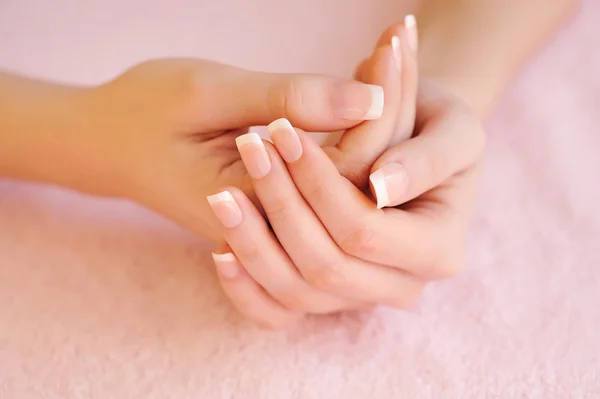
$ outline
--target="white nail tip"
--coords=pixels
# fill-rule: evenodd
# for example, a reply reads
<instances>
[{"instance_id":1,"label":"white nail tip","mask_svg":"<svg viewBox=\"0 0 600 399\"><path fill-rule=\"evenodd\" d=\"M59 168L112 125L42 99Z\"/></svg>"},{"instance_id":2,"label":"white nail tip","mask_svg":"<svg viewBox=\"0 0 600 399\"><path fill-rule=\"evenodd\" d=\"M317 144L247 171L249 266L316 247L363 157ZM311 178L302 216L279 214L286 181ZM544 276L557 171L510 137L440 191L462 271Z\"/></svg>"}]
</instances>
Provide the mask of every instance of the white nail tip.
<instances>
[{"instance_id":1,"label":"white nail tip","mask_svg":"<svg viewBox=\"0 0 600 399\"><path fill-rule=\"evenodd\" d=\"M252 144L256 144L264 147L264 144L259 134L257 133L252 132L240 136L236 138L236 144L238 148L239 148L245 145Z\"/></svg>"},{"instance_id":2,"label":"white nail tip","mask_svg":"<svg viewBox=\"0 0 600 399\"><path fill-rule=\"evenodd\" d=\"M400 38L397 36L393 36L391 40L391 44L393 52L395 62L398 69L400 72L402 69L402 52L400 47L401 45Z\"/></svg>"},{"instance_id":3,"label":"white nail tip","mask_svg":"<svg viewBox=\"0 0 600 399\"><path fill-rule=\"evenodd\" d=\"M275 132L279 130L293 130L293 127L289 121L285 118L281 118L274 121L267 126L267 131L268 129L269 134L273 134Z\"/></svg>"},{"instance_id":4,"label":"white nail tip","mask_svg":"<svg viewBox=\"0 0 600 399\"><path fill-rule=\"evenodd\" d=\"M212 195L208 196L207 198L208 202L212 205L213 204L224 202L235 202L234 198L233 197L229 191L222 191L222 192Z\"/></svg>"},{"instance_id":5,"label":"white nail tip","mask_svg":"<svg viewBox=\"0 0 600 399\"><path fill-rule=\"evenodd\" d=\"M406 15L404 21L405 25L407 28L411 28L416 26L416 19L414 15L410 14L411 15Z\"/></svg>"},{"instance_id":6,"label":"white nail tip","mask_svg":"<svg viewBox=\"0 0 600 399\"><path fill-rule=\"evenodd\" d=\"M380 209L387 206L389 203L389 197L387 189L385 182L385 177L382 171L377 171L371 174L369 178L374 188L377 201L377 208Z\"/></svg>"},{"instance_id":7,"label":"white nail tip","mask_svg":"<svg viewBox=\"0 0 600 399\"><path fill-rule=\"evenodd\" d=\"M391 40L392 50L393 48L394 52L398 52L400 49L400 38L397 36L393 36Z\"/></svg>"},{"instance_id":8,"label":"white nail tip","mask_svg":"<svg viewBox=\"0 0 600 399\"><path fill-rule=\"evenodd\" d=\"M381 86L372 85L368 85L371 91L371 105L365 116L365 120L371 120L380 118L383 112L384 104L384 92Z\"/></svg>"},{"instance_id":9,"label":"white nail tip","mask_svg":"<svg viewBox=\"0 0 600 399\"><path fill-rule=\"evenodd\" d=\"M222 254L212 253L213 260L216 262L231 262L236 260L235 255L232 253L226 253Z\"/></svg>"}]
</instances>

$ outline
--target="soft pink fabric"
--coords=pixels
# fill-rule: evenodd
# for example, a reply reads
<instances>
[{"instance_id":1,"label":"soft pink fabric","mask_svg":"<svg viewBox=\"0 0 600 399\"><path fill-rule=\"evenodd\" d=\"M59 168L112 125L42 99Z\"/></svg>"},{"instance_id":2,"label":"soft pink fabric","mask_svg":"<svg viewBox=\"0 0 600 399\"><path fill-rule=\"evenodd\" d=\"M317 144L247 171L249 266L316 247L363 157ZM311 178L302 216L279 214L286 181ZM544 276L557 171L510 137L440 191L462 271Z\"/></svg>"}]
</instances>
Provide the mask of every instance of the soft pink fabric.
<instances>
[{"instance_id":1,"label":"soft pink fabric","mask_svg":"<svg viewBox=\"0 0 600 399\"><path fill-rule=\"evenodd\" d=\"M598 49L600 2L587 0L581 17L523 73L509 91L491 123L485 173L473 228L468 265L461 277L432 286L415 312L380 309L367 314L313 318L292 332L262 332L248 325L231 309L218 289L207 249L191 235L133 205L87 198L63 191L0 181L0 398L181 398L597 398L600 394L600 222L598 173L600 169L600 55ZM276 0L180 1L113 0L100 2L0 0L0 61L4 66L39 75L89 83L109 77L136 60L162 55L205 56L250 67L287 71L313 71L348 75L384 27L403 16L402 1L320 0L289 2Z\"/></svg>"}]
</instances>

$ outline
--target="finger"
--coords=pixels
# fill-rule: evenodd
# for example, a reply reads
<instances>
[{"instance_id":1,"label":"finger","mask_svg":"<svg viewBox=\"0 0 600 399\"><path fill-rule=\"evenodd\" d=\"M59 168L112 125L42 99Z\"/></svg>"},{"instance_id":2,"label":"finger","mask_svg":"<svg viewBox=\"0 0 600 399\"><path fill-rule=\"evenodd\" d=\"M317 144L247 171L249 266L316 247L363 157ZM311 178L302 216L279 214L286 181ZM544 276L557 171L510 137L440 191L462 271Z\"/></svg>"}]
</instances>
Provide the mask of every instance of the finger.
<instances>
[{"instance_id":1,"label":"finger","mask_svg":"<svg viewBox=\"0 0 600 399\"><path fill-rule=\"evenodd\" d=\"M416 21L413 15L409 15L405 17L404 22L393 25L382 34L377 44L377 48L392 43L394 48L394 42L400 47L402 68L402 94L399 117L396 129L392 139L389 144L391 146L410 138L413 132L416 109L416 98L418 87L418 62L417 58L418 40Z\"/></svg>"},{"instance_id":2,"label":"finger","mask_svg":"<svg viewBox=\"0 0 600 399\"><path fill-rule=\"evenodd\" d=\"M417 24L414 15L410 14L405 17L403 22L395 24L389 27L380 37L376 46L379 47L384 45L390 42L393 36L400 36L402 30L405 29L409 32L408 42L415 53L418 49L418 39Z\"/></svg>"},{"instance_id":3,"label":"finger","mask_svg":"<svg viewBox=\"0 0 600 399\"><path fill-rule=\"evenodd\" d=\"M224 292L231 302L234 307L243 315L263 328L272 329L280 329L289 326L298 320L302 315L301 313L293 312L285 308L271 297L264 290L244 269L229 247L226 246L216 253L213 253L213 257L216 268L219 281Z\"/></svg>"},{"instance_id":4,"label":"finger","mask_svg":"<svg viewBox=\"0 0 600 399\"><path fill-rule=\"evenodd\" d=\"M452 177L442 184L427 192L416 199L402 206L402 209L389 208L385 209L385 216L379 225L381 239L371 248L372 254L381 256L381 259L402 259L406 271L427 281L447 278L457 275L464 263L470 217L472 211L479 168L475 166ZM403 237L401 244L397 237Z\"/></svg>"},{"instance_id":5,"label":"finger","mask_svg":"<svg viewBox=\"0 0 600 399\"><path fill-rule=\"evenodd\" d=\"M337 145L326 150L342 174L358 187L365 190L368 185L368 176L370 167L377 158L388 146L393 135L399 114L399 106L401 98L401 88L400 67L397 63L391 43L377 49L369 61L370 68L365 68L362 72L362 77L366 82L383 86L386 99L382 117L377 120L367 122L347 131L341 138Z\"/></svg>"},{"instance_id":6,"label":"finger","mask_svg":"<svg viewBox=\"0 0 600 399\"><path fill-rule=\"evenodd\" d=\"M202 117L202 128L207 131L230 129L246 126L265 125L278 118L285 117L293 121L297 125L309 131L334 131L348 128L364 120L378 119L383 111L383 91L381 87L361 83L356 81L319 75L285 74L277 74L249 71L206 61L198 62L195 70L193 96L198 109L194 110Z\"/></svg>"},{"instance_id":7,"label":"finger","mask_svg":"<svg viewBox=\"0 0 600 399\"><path fill-rule=\"evenodd\" d=\"M378 211L363 193L342 177L322 149L301 131L295 131L287 121L279 120L269 125L268 129L278 150L287 161L287 166L275 157L271 157L271 169L267 175L254 181L255 190L280 241L302 274L312 285L339 295L353 295L356 299L399 306L412 302L422 288L422 283L398 269L391 268L357 259L347 252L344 244L352 244L354 232L362 235L359 239L366 237L363 229ZM294 152L288 149L293 145L298 147ZM292 181L288 169L293 177Z\"/></svg>"},{"instance_id":8,"label":"finger","mask_svg":"<svg viewBox=\"0 0 600 399\"><path fill-rule=\"evenodd\" d=\"M485 134L480 122L469 109L454 98L448 96L436 99L419 99L419 106L426 117L420 123L422 129L417 136L388 150L374 163L370 177L373 196L377 198L378 207L395 206L411 200L439 185L452 176L464 170L478 161L482 154L485 143Z\"/></svg>"},{"instance_id":9,"label":"finger","mask_svg":"<svg viewBox=\"0 0 600 399\"><path fill-rule=\"evenodd\" d=\"M363 73L366 68L368 68L370 62L370 58L362 61L360 63L356 69L355 70L354 75L354 79L358 81L363 81Z\"/></svg>"},{"instance_id":10,"label":"finger","mask_svg":"<svg viewBox=\"0 0 600 399\"><path fill-rule=\"evenodd\" d=\"M393 44L395 42L401 55L402 69L402 92L399 115L394 135L390 141L389 146L395 145L408 139L412 136L414 130L416 113L416 100L418 89L418 81L419 77L418 70L417 53L415 49L411 47L410 42L411 31L405 26L398 30L397 40L392 37Z\"/></svg>"},{"instance_id":11,"label":"finger","mask_svg":"<svg viewBox=\"0 0 600 399\"><path fill-rule=\"evenodd\" d=\"M426 218L412 218L408 212L392 209L387 213L378 208L354 185L340 175L335 166L320 147L302 131L292 129L277 120L267 127L273 140L281 154L288 152L280 143L284 135L290 136L295 132L302 147L301 157L285 157L287 169L302 196L337 246L346 256L342 260L322 243L328 242L312 228L303 230L311 217L294 206L286 210L286 202L280 198L273 207L278 218L269 215L268 193L279 193L288 190L285 183L279 180L270 187L260 189L255 183L255 190L280 240L304 277L323 288L324 280L335 289L336 284L341 287L343 282L356 284L345 290L353 293L370 292L381 303L388 303L395 295L388 290L395 290L397 295L407 295L409 299L417 296L422 286L412 275L414 271L429 271L429 265L435 254L431 245L421 243L424 237L436 244L440 242L436 235L439 229ZM298 254L294 252L294 242L297 247L303 243ZM303 258L308 255L311 262L303 263ZM310 250L315 250L318 255L311 255Z\"/></svg>"},{"instance_id":12,"label":"finger","mask_svg":"<svg viewBox=\"0 0 600 399\"><path fill-rule=\"evenodd\" d=\"M288 309L320 314L336 312L349 307L361 305L318 290L310 286L302 277L270 229L264 218L246 196L238 188L229 188L221 193L209 197L209 201L214 212L225 228L225 238L238 260L252 277L272 297Z\"/></svg>"}]
</instances>

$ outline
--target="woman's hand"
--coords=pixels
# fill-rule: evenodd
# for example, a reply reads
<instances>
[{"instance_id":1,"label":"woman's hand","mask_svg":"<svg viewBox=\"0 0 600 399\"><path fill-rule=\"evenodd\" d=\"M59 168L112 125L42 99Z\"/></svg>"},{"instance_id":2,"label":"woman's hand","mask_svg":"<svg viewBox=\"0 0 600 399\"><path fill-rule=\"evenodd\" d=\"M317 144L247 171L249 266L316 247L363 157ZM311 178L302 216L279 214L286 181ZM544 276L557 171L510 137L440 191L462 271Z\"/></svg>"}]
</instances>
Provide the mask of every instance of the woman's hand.
<instances>
[{"instance_id":1,"label":"woman's hand","mask_svg":"<svg viewBox=\"0 0 600 399\"><path fill-rule=\"evenodd\" d=\"M253 169L256 159L266 156L271 169L252 180L270 226L242 193L231 187L211 199L215 212L226 221L226 238L229 245L214 256L224 290L242 312L260 323L275 326L285 325L303 313L324 313L337 310L321 298L326 292L363 308L373 303L405 308L417 299L427 281L449 276L457 272L461 264L476 175L476 166L483 149L484 135L478 119L462 102L435 84L423 83L420 88L417 106L416 132L414 137L391 148L368 167L360 159L374 159L387 140L394 140L394 132L406 132L406 125L394 130L396 121L407 122L411 133L414 120L403 118L395 99L411 104L409 91L405 97L393 93L392 51L389 45L379 47L375 54L377 61L362 71L380 78L388 99L382 118L362 124L346 133L339 146L321 149L300 131L292 129L284 120L269 125L276 148L248 136L241 140L240 152L248 168ZM355 184L362 186L369 172L378 207ZM343 177L337 169L349 171L350 179ZM404 203L403 207L379 209ZM335 164L325 154L334 155Z\"/></svg>"},{"instance_id":2,"label":"woman's hand","mask_svg":"<svg viewBox=\"0 0 600 399\"><path fill-rule=\"evenodd\" d=\"M241 188L252 197L250 181L235 145L235 138L247 131L249 126L265 125L274 119L285 116L298 125L310 130L333 131L353 126L363 120L379 118L383 102L382 88L349 80L313 75L284 75L253 72L203 60L183 59L169 59L152 61L136 66L111 82L79 94L78 108L85 122L78 147L91 180L103 180L105 190L99 194L130 198L164 215L196 233L215 242L222 239L217 223L204 198L222 185L233 185Z\"/></svg>"},{"instance_id":3,"label":"woman's hand","mask_svg":"<svg viewBox=\"0 0 600 399\"><path fill-rule=\"evenodd\" d=\"M271 157L257 134L247 134L238 139L239 151L252 180L258 199L276 234L264 230L266 225L257 209L247 210L247 216L239 229L244 229L250 237L261 239L261 231L267 235L270 244L265 248L272 253L263 259L258 254L251 260L245 259L241 268L230 248L224 248L214 257L220 272L222 286L235 305L245 314L261 324L280 325L305 313L329 313L371 306L373 302L356 298L344 291L328 292L304 278L297 268L298 264L319 263L318 255L313 252L321 246L327 246L330 239L318 220L291 180L276 151ZM382 86L385 92L386 102L382 117L347 130L337 145L323 148L336 166L344 171L349 181L368 194L369 171L378 156L392 144L409 138L414 128L417 85L417 67L415 47L410 45L410 31L400 25L386 43L382 43L358 71L363 82ZM280 119L267 127L282 157L289 162L296 162L302 155L303 149L288 120ZM222 219L227 237L230 229L240 224L239 212L230 213L235 207L231 193L223 193L209 198L217 215ZM294 231L282 230L278 209L286 212L300 225L307 225L309 229ZM262 247L246 241L246 250L258 251ZM232 245L235 254L244 249ZM316 224L321 230L315 229Z\"/></svg>"},{"instance_id":4,"label":"woman's hand","mask_svg":"<svg viewBox=\"0 0 600 399\"><path fill-rule=\"evenodd\" d=\"M241 311L263 324L278 327L290 322L309 307L319 303L319 298L299 294L292 287L304 284L321 294L326 293L365 305L382 304L402 308L410 306L420 295L426 282L455 275L462 265L468 221L471 211L477 172L477 164L482 152L484 136L477 118L455 98L434 86L424 85L421 89L417 117L418 135L386 152L373 167L374 174L385 172L392 162L404 169L409 180L384 179L385 187L376 182L375 193L379 200L386 194L388 206L409 201L401 207L378 209L367 196L342 176L323 150L301 131L290 129L278 122L274 135L298 141L302 148L302 157L286 163L279 154L289 152L289 147L278 152L267 142L264 150L272 167L267 175L254 181L256 192L267 215L270 225L240 190L230 187L210 199L215 211L226 223L226 239L231 250L217 255L215 259L225 290Z\"/></svg>"}]
</instances>

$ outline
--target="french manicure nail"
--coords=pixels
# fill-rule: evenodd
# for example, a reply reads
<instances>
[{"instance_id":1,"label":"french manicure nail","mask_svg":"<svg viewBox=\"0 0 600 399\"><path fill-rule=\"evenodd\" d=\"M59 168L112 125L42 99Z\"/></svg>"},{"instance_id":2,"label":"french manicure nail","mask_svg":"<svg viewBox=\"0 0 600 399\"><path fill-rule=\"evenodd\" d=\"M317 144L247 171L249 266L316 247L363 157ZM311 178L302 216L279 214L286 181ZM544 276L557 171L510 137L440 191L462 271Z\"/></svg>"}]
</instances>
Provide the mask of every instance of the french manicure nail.
<instances>
[{"instance_id":1,"label":"french manicure nail","mask_svg":"<svg viewBox=\"0 0 600 399\"><path fill-rule=\"evenodd\" d=\"M206 197L215 215L223 225L225 228L232 228L238 226L242 221L242 213L237 203L229 191L222 191L222 192Z\"/></svg>"},{"instance_id":2,"label":"french manicure nail","mask_svg":"<svg viewBox=\"0 0 600 399\"><path fill-rule=\"evenodd\" d=\"M418 48L418 37L417 24L415 16L413 14L405 16L404 23L407 33L407 38L408 44L410 48L413 52L417 52Z\"/></svg>"},{"instance_id":3,"label":"french manicure nail","mask_svg":"<svg viewBox=\"0 0 600 399\"><path fill-rule=\"evenodd\" d=\"M401 202L408 188L409 179L407 171L401 164L395 163L390 163L385 165L375 172L370 175L370 180L375 192L377 203L377 208L381 209L393 203L397 204Z\"/></svg>"},{"instance_id":4,"label":"french manicure nail","mask_svg":"<svg viewBox=\"0 0 600 399\"><path fill-rule=\"evenodd\" d=\"M381 86L372 85L354 82L339 85L335 88L332 106L337 117L343 119L357 121L378 119L383 114L384 100L384 92Z\"/></svg>"},{"instance_id":5,"label":"french manicure nail","mask_svg":"<svg viewBox=\"0 0 600 399\"><path fill-rule=\"evenodd\" d=\"M271 169L271 165L269 157L263 142L259 134L251 132L240 136L236 138L236 144L243 162L250 176L254 179L259 179L267 175Z\"/></svg>"},{"instance_id":6,"label":"french manicure nail","mask_svg":"<svg viewBox=\"0 0 600 399\"><path fill-rule=\"evenodd\" d=\"M227 279L232 279L238 276L240 271L237 263L235 255L232 253L226 253L222 254L212 253L212 256L216 266L217 272Z\"/></svg>"},{"instance_id":7,"label":"french manicure nail","mask_svg":"<svg viewBox=\"0 0 600 399\"><path fill-rule=\"evenodd\" d=\"M401 72L402 66L402 58L401 45L400 38L397 36L393 36L391 40L391 44L396 64L399 71Z\"/></svg>"},{"instance_id":8,"label":"french manicure nail","mask_svg":"<svg viewBox=\"0 0 600 399\"><path fill-rule=\"evenodd\" d=\"M382 116L384 105L384 92L381 86L372 85L368 85L370 89L371 93L371 104L364 118L366 120L371 120L378 119Z\"/></svg>"},{"instance_id":9,"label":"french manicure nail","mask_svg":"<svg viewBox=\"0 0 600 399\"><path fill-rule=\"evenodd\" d=\"M287 162L291 163L299 159L302 155L302 148L300 140L297 133L289 121L283 117L273 122L266 127L278 151L284 159Z\"/></svg>"}]
</instances>

